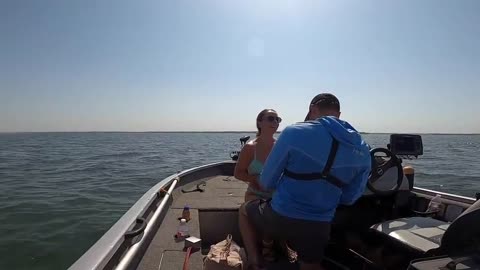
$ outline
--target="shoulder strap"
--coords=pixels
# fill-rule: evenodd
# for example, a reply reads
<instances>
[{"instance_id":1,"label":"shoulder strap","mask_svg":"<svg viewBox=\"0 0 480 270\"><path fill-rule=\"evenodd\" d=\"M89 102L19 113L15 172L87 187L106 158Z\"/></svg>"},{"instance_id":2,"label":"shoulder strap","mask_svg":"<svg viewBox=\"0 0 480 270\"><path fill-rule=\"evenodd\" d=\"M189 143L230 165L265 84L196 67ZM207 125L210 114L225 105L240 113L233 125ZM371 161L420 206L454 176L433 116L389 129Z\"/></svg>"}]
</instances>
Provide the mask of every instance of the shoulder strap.
<instances>
[{"instance_id":1,"label":"shoulder strap","mask_svg":"<svg viewBox=\"0 0 480 270\"><path fill-rule=\"evenodd\" d=\"M294 179L301 180L318 180L322 179L342 189L345 185L345 183L336 177L330 174L330 171L332 167L338 150L339 142L332 136L332 142L330 152L326 163L322 172L321 173L315 172L317 173L298 173L292 172L287 169L284 169L283 174Z\"/></svg>"},{"instance_id":2,"label":"shoulder strap","mask_svg":"<svg viewBox=\"0 0 480 270\"><path fill-rule=\"evenodd\" d=\"M330 152L326 164L322 173L325 176L329 175L336 156L338 149L339 143L333 136L332 138L332 142Z\"/></svg>"}]
</instances>

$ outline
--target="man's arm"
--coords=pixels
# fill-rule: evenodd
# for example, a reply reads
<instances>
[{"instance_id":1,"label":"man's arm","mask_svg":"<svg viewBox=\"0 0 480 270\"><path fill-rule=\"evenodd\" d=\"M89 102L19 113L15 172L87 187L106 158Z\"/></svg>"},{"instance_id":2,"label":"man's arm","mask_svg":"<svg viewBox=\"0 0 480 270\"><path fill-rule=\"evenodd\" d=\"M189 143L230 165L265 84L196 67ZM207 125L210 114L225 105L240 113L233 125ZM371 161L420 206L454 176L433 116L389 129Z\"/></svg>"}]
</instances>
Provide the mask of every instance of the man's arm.
<instances>
[{"instance_id":1,"label":"man's arm","mask_svg":"<svg viewBox=\"0 0 480 270\"><path fill-rule=\"evenodd\" d=\"M358 198L362 196L366 186L370 172L370 167L366 167L361 170L349 184L343 188L342 193L340 200L340 204L347 205L352 205Z\"/></svg>"},{"instance_id":2,"label":"man's arm","mask_svg":"<svg viewBox=\"0 0 480 270\"><path fill-rule=\"evenodd\" d=\"M276 189L281 175L287 163L288 154L290 147L290 141L292 129L288 127L283 130L278 139L274 145L271 152L268 157L264 165L260 178L259 182L262 187L266 190L274 190Z\"/></svg>"}]
</instances>

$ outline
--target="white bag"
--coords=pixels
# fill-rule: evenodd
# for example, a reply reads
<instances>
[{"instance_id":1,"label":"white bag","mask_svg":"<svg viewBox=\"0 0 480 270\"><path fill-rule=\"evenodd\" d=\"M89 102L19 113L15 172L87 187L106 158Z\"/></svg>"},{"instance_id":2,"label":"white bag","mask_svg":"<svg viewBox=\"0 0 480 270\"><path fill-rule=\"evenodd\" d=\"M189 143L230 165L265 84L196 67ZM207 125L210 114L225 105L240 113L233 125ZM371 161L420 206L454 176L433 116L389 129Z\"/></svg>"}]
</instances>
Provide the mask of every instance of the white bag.
<instances>
[{"instance_id":1,"label":"white bag","mask_svg":"<svg viewBox=\"0 0 480 270\"><path fill-rule=\"evenodd\" d=\"M232 240L232 235L229 234L226 239L214 245L211 245L210 250L206 257L204 259L203 270L243 270L243 262L240 254L241 250L239 246Z\"/></svg>"}]
</instances>

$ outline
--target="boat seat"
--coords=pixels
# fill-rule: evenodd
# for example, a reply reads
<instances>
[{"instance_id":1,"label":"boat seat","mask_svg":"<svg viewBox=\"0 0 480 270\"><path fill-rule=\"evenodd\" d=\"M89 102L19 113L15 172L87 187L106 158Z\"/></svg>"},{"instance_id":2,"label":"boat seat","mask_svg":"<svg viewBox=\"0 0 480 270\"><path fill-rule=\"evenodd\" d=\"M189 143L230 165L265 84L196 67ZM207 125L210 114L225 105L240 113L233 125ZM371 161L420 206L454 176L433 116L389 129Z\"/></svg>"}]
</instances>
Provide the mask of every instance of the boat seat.
<instances>
[{"instance_id":1,"label":"boat seat","mask_svg":"<svg viewBox=\"0 0 480 270\"><path fill-rule=\"evenodd\" d=\"M440 247L442 238L449 225L449 223L430 218L420 217L412 217L410 218L403 218L387 221L373 225L371 228L394 239L411 248L421 253L424 253L430 250L435 249Z\"/></svg>"},{"instance_id":2,"label":"boat seat","mask_svg":"<svg viewBox=\"0 0 480 270\"><path fill-rule=\"evenodd\" d=\"M474 248L480 245L480 226L475 225L480 223L480 200L478 200L467 209L451 223L425 217L415 217L403 218L382 222L371 226L371 229L386 236L395 242L408 247L419 253L425 253L437 249L442 253L455 253Z\"/></svg>"}]
</instances>

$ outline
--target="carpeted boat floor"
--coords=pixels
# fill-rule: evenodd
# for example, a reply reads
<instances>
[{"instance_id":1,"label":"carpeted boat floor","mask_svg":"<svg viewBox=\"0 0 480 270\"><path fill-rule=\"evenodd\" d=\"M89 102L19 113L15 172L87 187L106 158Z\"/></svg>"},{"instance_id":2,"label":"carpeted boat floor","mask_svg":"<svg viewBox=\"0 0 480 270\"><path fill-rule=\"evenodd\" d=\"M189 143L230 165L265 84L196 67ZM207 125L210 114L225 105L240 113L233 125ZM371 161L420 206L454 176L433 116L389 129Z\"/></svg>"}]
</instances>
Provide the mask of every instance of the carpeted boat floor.
<instances>
[{"instance_id":1,"label":"carpeted boat floor","mask_svg":"<svg viewBox=\"0 0 480 270\"><path fill-rule=\"evenodd\" d=\"M172 194L173 200L169 209L139 264L137 269L144 270L159 270L182 269L186 253L184 247L184 241L178 241L174 238L184 206L188 205L190 209L191 219L188 223L190 235L202 239L202 249L195 252L189 257L188 270L201 270L203 265L203 258L207 253L210 246L223 240L231 233L235 242L241 246L242 242L238 226L238 208L244 201L244 195L247 185L231 176L220 175L213 177L200 179L187 185L176 188ZM297 269L296 265L283 261L269 265L268 269Z\"/></svg>"}]
</instances>

